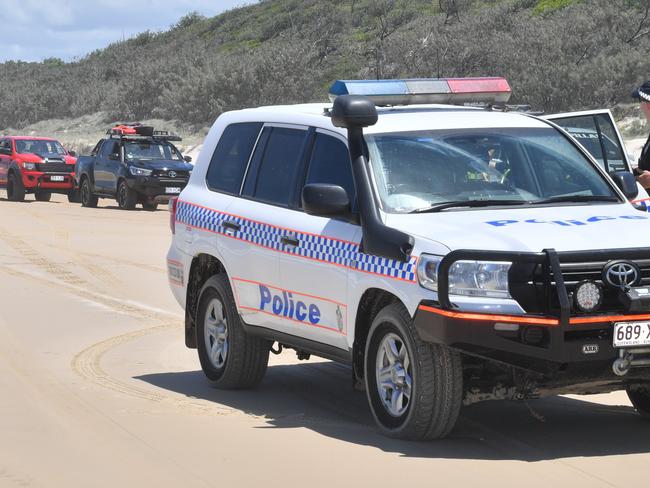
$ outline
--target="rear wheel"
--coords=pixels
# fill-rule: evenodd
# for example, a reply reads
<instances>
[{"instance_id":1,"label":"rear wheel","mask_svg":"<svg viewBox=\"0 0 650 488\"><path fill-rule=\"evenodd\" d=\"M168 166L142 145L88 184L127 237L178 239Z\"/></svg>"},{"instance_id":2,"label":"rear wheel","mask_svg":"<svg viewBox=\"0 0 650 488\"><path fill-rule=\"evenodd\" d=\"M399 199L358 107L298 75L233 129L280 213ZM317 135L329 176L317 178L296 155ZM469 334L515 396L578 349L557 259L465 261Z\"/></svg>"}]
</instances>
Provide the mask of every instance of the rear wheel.
<instances>
[{"instance_id":1,"label":"rear wheel","mask_svg":"<svg viewBox=\"0 0 650 488\"><path fill-rule=\"evenodd\" d=\"M86 177L84 177L81 182L80 195L80 200L83 207L89 207L93 208L97 206L98 202L98 197L93 194L89 179Z\"/></svg>"},{"instance_id":2,"label":"rear wheel","mask_svg":"<svg viewBox=\"0 0 650 488\"><path fill-rule=\"evenodd\" d=\"M35 194L35 198L37 201L44 202L49 202L51 199L52 194L51 192L43 191L37 191Z\"/></svg>"},{"instance_id":3,"label":"rear wheel","mask_svg":"<svg viewBox=\"0 0 650 488\"><path fill-rule=\"evenodd\" d=\"M117 201L120 208L126 210L133 210L136 205L138 200L138 196L136 192L128 187L127 183L123 179L118 186Z\"/></svg>"},{"instance_id":4,"label":"rear wheel","mask_svg":"<svg viewBox=\"0 0 650 488\"><path fill-rule=\"evenodd\" d=\"M442 345L425 343L419 337L408 312L402 304L392 304L381 310L373 322L366 345L365 358L365 374L366 390L373 417L383 433L392 437L413 440L426 440L443 438L448 435L456 424L462 401L462 368L459 354Z\"/></svg>"},{"instance_id":5,"label":"rear wheel","mask_svg":"<svg viewBox=\"0 0 650 488\"><path fill-rule=\"evenodd\" d=\"M631 387L627 389L627 393L630 400L637 412L644 418L650 420L650 385L645 387Z\"/></svg>"},{"instance_id":6,"label":"rear wheel","mask_svg":"<svg viewBox=\"0 0 650 488\"><path fill-rule=\"evenodd\" d=\"M8 176L7 185L7 196L8 200L13 201L24 201L25 197L25 189L22 182L20 178L16 173L12 171Z\"/></svg>"},{"instance_id":7,"label":"rear wheel","mask_svg":"<svg viewBox=\"0 0 650 488\"><path fill-rule=\"evenodd\" d=\"M205 374L217 387L225 389L242 389L256 387L262 379L267 369L270 345L268 341L248 335L244 332L227 277L222 273L210 278L202 288L197 312L196 329L198 352L200 363Z\"/></svg>"}]
</instances>

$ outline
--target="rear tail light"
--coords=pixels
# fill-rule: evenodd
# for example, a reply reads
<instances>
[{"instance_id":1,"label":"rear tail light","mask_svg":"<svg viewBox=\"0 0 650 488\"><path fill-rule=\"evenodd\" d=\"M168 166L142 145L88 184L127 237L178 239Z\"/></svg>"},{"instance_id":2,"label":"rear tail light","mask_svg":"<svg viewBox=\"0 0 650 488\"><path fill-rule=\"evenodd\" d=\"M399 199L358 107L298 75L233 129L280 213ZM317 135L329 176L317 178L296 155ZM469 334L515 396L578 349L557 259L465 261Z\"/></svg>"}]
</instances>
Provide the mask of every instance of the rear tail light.
<instances>
[{"instance_id":1,"label":"rear tail light","mask_svg":"<svg viewBox=\"0 0 650 488\"><path fill-rule=\"evenodd\" d=\"M171 198L169 201L170 223L170 227L172 234L176 234L175 233L176 214L178 202L178 198L174 197L176 198Z\"/></svg>"}]
</instances>

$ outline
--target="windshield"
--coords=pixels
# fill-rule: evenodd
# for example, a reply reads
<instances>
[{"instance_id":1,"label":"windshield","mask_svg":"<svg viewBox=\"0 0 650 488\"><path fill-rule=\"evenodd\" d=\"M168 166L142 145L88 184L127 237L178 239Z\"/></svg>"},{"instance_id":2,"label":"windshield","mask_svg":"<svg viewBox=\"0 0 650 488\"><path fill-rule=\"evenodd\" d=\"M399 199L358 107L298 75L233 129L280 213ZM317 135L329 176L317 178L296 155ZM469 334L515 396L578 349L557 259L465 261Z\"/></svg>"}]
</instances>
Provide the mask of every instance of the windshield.
<instances>
[{"instance_id":1,"label":"windshield","mask_svg":"<svg viewBox=\"0 0 650 488\"><path fill-rule=\"evenodd\" d=\"M173 160L180 161L182 160L181 153L171 144L167 142L135 141L124 142L125 158L130 161L139 160Z\"/></svg>"},{"instance_id":2,"label":"windshield","mask_svg":"<svg viewBox=\"0 0 650 488\"><path fill-rule=\"evenodd\" d=\"M555 129L550 128L511 128L471 129L407 132L366 135L373 173L384 209L389 212L405 213L445 202L468 201L517 201L534 203L552 198L569 196L617 198L617 194L580 151Z\"/></svg>"},{"instance_id":3,"label":"windshield","mask_svg":"<svg viewBox=\"0 0 650 488\"><path fill-rule=\"evenodd\" d=\"M14 141L16 142L16 152L22 154L36 154L41 156L54 154L64 156L66 152L62 145L58 141L44 140L19 140Z\"/></svg>"}]
</instances>

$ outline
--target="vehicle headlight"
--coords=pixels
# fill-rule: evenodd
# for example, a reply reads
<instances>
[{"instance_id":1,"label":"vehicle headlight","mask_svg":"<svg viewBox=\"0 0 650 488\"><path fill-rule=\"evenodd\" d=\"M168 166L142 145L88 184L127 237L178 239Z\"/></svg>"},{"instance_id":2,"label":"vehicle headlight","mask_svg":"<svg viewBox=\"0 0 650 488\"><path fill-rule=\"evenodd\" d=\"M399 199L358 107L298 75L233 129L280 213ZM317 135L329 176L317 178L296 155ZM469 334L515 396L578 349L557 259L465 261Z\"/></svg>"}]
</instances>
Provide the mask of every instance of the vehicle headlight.
<instances>
[{"instance_id":1,"label":"vehicle headlight","mask_svg":"<svg viewBox=\"0 0 650 488\"><path fill-rule=\"evenodd\" d=\"M25 162L23 165L24 169L30 171L36 170L36 163L32 163Z\"/></svg>"},{"instance_id":2,"label":"vehicle headlight","mask_svg":"<svg viewBox=\"0 0 650 488\"><path fill-rule=\"evenodd\" d=\"M151 169L146 169L134 166L129 166L130 173L135 176L149 176L153 173Z\"/></svg>"},{"instance_id":3,"label":"vehicle headlight","mask_svg":"<svg viewBox=\"0 0 650 488\"><path fill-rule=\"evenodd\" d=\"M456 261L449 270L449 295L456 295L501 298L511 298L508 288L508 273L512 263L508 262L474 261ZM442 256L422 255L418 261L417 274L420 285L434 291L438 291L438 271L439 265L443 258Z\"/></svg>"}]
</instances>

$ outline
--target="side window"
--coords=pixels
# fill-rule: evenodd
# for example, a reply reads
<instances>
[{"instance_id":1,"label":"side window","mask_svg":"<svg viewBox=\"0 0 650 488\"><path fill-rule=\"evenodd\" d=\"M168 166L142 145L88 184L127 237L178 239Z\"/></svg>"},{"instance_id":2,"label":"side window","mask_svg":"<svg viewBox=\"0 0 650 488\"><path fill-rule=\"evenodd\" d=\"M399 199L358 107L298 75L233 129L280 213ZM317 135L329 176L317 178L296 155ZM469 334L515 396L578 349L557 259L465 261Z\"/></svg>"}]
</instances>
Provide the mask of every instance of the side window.
<instances>
[{"instance_id":1,"label":"side window","mask_svg":"<svg viewBox=\"0 0 650 488\"><path fill-rule=\"evenodd\" d=\"M618 171L625 171L630 169L627 167L622 148L611 119L606 114L599 114L596 117L601 133L604 148L609 172Z\"/></svg>"},{"instance_id":2,"label":"side window","mask_svg":"<svg viewBox=\"0 0 650 488\"><path fill-rule=\"evenodd\" d=\"M119 147L118 143L114 141L106 140L102 146L100 153L100 157L108 159L111 154L119 152Z\"/></svg>"},{"instance_id":3,"label":"side window","mask_svg":"<svg viewBox=\"0 0 650 488\"><path fill-rule=\"evenodd\" d=\"M596 123L592 115L569 117L565 119L554 119L553 121L564 129L574 138L593 156L603 169L605 169L605 162L601 147Z\"/></svg>"},{"instance_id":4,"label":"side window","mask_svg":"<svg viewBox=\"0 0 650 488\"><path fill-rule=\"evenodd\" d=\"M286 206L289 204L296 179L299 160L302 153L307 132L306 130L274 127L267 143L258 173L254 196L255 198L265 202Z\"/></svg>"},{"instance_id":5,"label":"side window","mask_svg":"<svg viewBox=\"0 0 650 488\"><path fill-rule=\"evenodd\" d=\"M213 190L238 195L250 156L262 126L262 123L237 123L227 126L219 141L211 159L207 174L207 183L209 188Z\"/></svg>"},{"instance_id":6,"label":"side window","mask_svg":"<svg viewBox=\"0 0 650 488\"><path fill-rule=\"evenodd\" d=\"M91 156L97 156L101 148L102 144L105 141L101 140L100 140L94 148L91 153Z\"/></svg>"},{"instance_id":7,"label":"side window","mask_svg":"<svg viewBox=\"0 0 650 488\"><path fill-rule=\"evenodd\" d=\"M10 141L6 139L2 140L0 140L0 154L10 155L11 154L11 150Z\"/></svg>"},{"instance_id":8,"label":"side window","mask_svg":"<svg viewBox=\"0 0 650 488\"><path fill-rule=\"evenodd\" d=\"M355 207L356 195L350 157L347 145L337 138L320 133L318 132L313 148L305 184L324 183L338 185L344 188L347 192L353 207Z\"/></svg>"}]
</instances>

